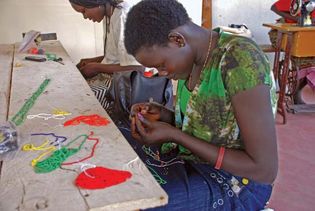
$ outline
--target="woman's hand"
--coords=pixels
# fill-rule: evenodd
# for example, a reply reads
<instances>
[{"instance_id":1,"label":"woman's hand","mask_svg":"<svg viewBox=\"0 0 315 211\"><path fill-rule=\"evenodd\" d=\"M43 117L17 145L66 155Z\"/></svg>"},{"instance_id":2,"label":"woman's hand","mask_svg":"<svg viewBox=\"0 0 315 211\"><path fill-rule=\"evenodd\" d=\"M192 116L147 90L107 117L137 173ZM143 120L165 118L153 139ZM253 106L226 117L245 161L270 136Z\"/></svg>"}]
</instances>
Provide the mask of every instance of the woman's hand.
<instances>
[{"instance_id":1,"label":"woman's hand","mask_svg":"<svg viewBox=\"0 0 315 211\"><path fill-rule=\"evenodd\" d=\"M141 114L142 113L138 113L138 114L132 117L132 122L131 126L132 136L141 143L145 145L161 144L162 143L167 142L172 140L176 130L178 130L178 129L171 125L167 123L159 121L151 121L147 119L144 118Z\"/></svg>"},{"instance_id":2,"label":"woman's hand","mask_svg":"<svg viewBox=\"0 0 315 211\"><path fill-rule=\"evenodd\" d=\"M134 104L131 108L130 114L131 124L131 133L134 138L138 140L141 140L141 137L139 133L138 132L136 125L136 118L139 113L143 118L148 118L149 121L156 121L160 120L161 112L161 110L160 106L150 105L150 103L136 103L138 104Z\"/></svg>"},{"instance_id":3,"label":"woman's hand","mask_svg":"<svg viewBox=\"0 0 315 211\"><path fill-rule=\"evenodd\" d=\"M170 110L162 105L154 102L149 102L151 103L140 103L134 104L131 108L130 116L131 118L135 116L139 113L146 119L150 121L161 121L173 124L174 118L174 112Z\"/></svg>"},{"instance_id":4,"label":"woman's hand","mask_svg":"<svg viewBox=\"0 0 315 211\"><path fill-rule=\"evenodd\" d=\"M83 67L89 63L94 62L93 59L94 58L87 58L85 59L81 59L80 61L76 66L79 70L83 68Z\"/></svg>"},{"instance_id":5,"label":"woman's hand","mask_svg":"<svg viewBox=\"0 0 315 211\"><path fill-rule=\"evenodd\" d=\"M80 60L80 61L76 66L79 70L83 68L86 65L90 63L99 63L103 60L104 56L98 56L100 57L89 58L85 58Z\"/></svg>"},{"instance_id":6,"label":"woman's hand","mask_svg":"<svg viewBox=\"0 0 315 211\"><path fill-rule=\"evenodd\" d=\"M156 121L160 120L162 108L163 106L159 104L153 103L155 104L149 103L136 103L138 104L134 104L131 108L130 116L133 117L134 117L139 113L141 113L144 117L150 121Z\"/></svg>"},{"instance_id":7,"label":"woman's hand","mask_svg":"<svg viewBox=\"0 0 315 211\"><path fill-rule=\"evenodd\" d=\"M91 78L97 75L98 73L98 67L96 67L100 64L96 63L89 63L87 64L83 67L80 69L79 69L81 73L84 77L85 78Z\"/></svg>"}]
</instances>

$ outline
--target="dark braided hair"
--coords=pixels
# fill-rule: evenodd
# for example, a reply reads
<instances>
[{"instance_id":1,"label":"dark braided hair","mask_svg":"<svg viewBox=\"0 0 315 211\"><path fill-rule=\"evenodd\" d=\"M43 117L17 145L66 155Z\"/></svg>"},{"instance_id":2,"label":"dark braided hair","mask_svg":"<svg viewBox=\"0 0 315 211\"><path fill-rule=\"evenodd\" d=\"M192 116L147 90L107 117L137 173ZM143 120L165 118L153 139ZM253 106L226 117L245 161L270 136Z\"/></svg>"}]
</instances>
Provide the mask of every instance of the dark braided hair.
<instances>
[{"instance_id":1,"label":"dark braided hair","mask_svg":"<svg viewBox=\"0 0 315 211\"><path fill-rule=\"evenodd\" d=\"M144 46L149 47L156 45L166 45L168 41L168 35L170 31L176 28L185 24L190 21L190 19L183 5L176 0L143 0L137 4L129 11L126 22L125 27L124 35L125 35L124 41L128 54L135 55L140 48Z\"/></svg>"},{"instance_id":2,"label":"dark braided hair","mask_svg":"<svg viewBox=\"0 0 315 211\"><path fill-rule=\"evenodd\" d=\"M116 8L119 6L117 5L123 1L121 0L69 0L70 3L76 4L82 6L86 8L91 8L100 6L105 5L107 4L105 3L110 3L110 5L114 6Z\"/></svg>"}]
</instances>

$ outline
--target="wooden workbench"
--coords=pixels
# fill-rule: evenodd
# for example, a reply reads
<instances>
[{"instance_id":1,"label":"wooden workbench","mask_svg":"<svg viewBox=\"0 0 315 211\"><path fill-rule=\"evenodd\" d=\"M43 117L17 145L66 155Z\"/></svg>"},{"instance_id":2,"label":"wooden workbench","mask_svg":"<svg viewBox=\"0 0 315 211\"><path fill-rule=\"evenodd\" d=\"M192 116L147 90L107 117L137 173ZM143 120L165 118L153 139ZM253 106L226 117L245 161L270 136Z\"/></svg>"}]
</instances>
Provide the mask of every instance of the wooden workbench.
<instances>
[{"instance_id":1,"label":"wooden workbench","mask_svg":"<svg viewBox=\"0 0 315 211\"><path fill-rule=\"evenodd\" d=\"M52 113L52 109L60 109L73 113L64 120L51 119L47 120L37 118L27 119L17 128L20 136L19 149L3 161L0 178L0 210L8 211L13 210L73 210L77 211L84 210L135 210L164 205L168 200L168 196L156 181L117 128L112 122L108 125L100 127L83 125L63 127L62 125L65 121L80 115L98 114L103 117L110 118L94 96L88 85L74 65L60 43L56 41L44 41L41 46L48 52L54 53L63 58L65 65L51 61L37 62L23 60L26 54L14 53L10 101L8 114L10 119L17 113L26 101L38 88L45 79L52 79L44 91L27 114ZM67 142L82 134L89 134L91 130L95 133L94 137L98 137L100 141L95 150L94 156L84 162L98 166L119 170L124 170L132 173L132 177L125 182L105 189L93 190L78 189L73 183L80 171L80 165L65 166L49 173L41 174L35 173L31 164L32 159L36 158L41 152L33 151L22 151L21 146L30 143L38 146L44 142L44 138L29 135L33 133L54 133L68 138ZM0 68L0 85L7 90L9 86L12 58L13 47L9 45L1 45ZM67 162L76 161L90 154L94 142L87 141L81 151L67 159ZM2 119L6 117L6 110L2 109L6 101L8 91L1 91L0 106L1 110L0 114Z\"/></svg>"},{"instance_id":2,"label":"wooden workbench","mask_svg":"<svg viewBox=\"0 0 315 211\"><path fill-rule=\"evenodd\" d=\"M11 78L12 68L13 58L14 46L13 44L9 45L4 44L0 44L0 124L2 124L7 120L8 112L8 106L10 90Z\"/></svg>"}]
</instances>

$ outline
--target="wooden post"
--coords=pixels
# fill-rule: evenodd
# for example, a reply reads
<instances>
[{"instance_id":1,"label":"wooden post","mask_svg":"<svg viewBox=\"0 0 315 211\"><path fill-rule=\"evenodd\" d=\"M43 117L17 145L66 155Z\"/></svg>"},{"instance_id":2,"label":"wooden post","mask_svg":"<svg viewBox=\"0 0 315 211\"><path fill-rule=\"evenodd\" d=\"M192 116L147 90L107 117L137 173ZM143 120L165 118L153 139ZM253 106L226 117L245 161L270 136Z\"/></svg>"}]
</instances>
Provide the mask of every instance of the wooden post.
<instances>
[{"instance_id":1,"label":"wooden post","mask_svg":"<svg viewBox=\"0 0 315 211\"><path fill-rule=\"evenodd\" d=\"M212 28L212 0L203 0L202 5L202 26L209 29Z\"/></svg>"}]
</instances>

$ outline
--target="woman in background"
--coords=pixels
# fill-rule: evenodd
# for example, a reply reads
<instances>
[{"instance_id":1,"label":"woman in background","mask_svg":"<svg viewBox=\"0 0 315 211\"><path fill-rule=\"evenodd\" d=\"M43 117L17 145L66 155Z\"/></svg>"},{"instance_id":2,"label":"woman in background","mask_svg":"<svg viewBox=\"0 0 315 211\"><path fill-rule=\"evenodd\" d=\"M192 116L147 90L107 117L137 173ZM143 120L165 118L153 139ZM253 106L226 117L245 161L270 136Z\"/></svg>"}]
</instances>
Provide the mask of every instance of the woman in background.
<instances>
[{"instance_id":1,"label":"woman in background","mask_svg":"<svg viewBox=\"0 0 315 211\"><path fill-rule=\"evenodd\" d=\"M110 115L116 124L129 124L128 118L128 114L131 104L139 98L147 100L152 97L152 98L168 105L172 107L172 85L170 80L154 77L149 79L142 76L142 72L145 68L137 62L133 56L127 53L124 43L124 30L126 18L131 5L126 1L115 0L69 0L74 10L82 14L84 18L96 22L103 22L104 30L104 56L88 59L81 60L77 67L86 79L100 102ZM110 97L108 91L112 82L115 92ZM130 78L135 76L134 71L139 72L136 78L140 79L135 82ZM142 88L133 90L135 86L132 82L137 83ZM155 86L161 87L154 91ZM124 90L123 95L120 90ZM127 120L122 122L123 118ZM116 98L114 103L114 98Z\"/></svg>"},{"instance_id":2,"label":"woman in background","mask_svg":"<svg viewBox=\"0 0 315 211\"><path fill-rule=\"evenodd\" d=\"M87 80L90 86L96 95L96 96L104 108L107 109L110 103L105 97L106 91L110 88L113 73L116 72L136 70L143 70L144 68L134 58L134 57L128 54L124 46L123 35L125 20L130 7L130 6L127 2L119 0L69 0L74 10L82 14L84 19L88 19L94 22L103 22L104 36L104 55L98 57L86 59L82 59L77 66L81 73Z\"/></svg>"}]
</instances>

